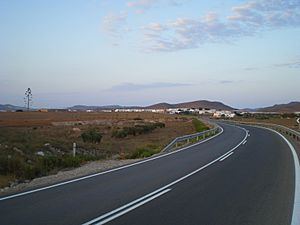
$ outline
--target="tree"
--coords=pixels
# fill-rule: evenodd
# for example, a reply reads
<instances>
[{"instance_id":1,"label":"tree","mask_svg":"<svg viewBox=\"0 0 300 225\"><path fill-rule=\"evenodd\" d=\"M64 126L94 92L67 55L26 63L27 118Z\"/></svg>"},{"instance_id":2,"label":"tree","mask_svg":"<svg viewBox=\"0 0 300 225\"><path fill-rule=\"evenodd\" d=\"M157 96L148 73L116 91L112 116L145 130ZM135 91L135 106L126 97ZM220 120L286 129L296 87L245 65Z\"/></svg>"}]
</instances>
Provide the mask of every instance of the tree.
<instances>
[{"instance_id":1,"label":"tree","mask_svg":"<svg viewBox=\"0 0 300 225\"><path fill-rule=\"evenodd\" d=\"M28 89L26 90L24 100L25 106L27 109L28 112L32 103L32 92L30 88L26 88Z\"/></svg>"}]
</instances>

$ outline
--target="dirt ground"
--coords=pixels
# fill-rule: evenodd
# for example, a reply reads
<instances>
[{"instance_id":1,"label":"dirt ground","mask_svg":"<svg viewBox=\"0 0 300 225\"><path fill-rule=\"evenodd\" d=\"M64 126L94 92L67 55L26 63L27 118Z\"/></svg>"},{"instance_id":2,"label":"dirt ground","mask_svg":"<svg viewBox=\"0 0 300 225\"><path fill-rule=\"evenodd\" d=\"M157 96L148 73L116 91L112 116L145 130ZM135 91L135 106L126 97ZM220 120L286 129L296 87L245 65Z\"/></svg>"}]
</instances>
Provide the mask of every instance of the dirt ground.
<instances>
[{"instance_id":1,"label":"dirt ground","mask_svg":"<svg viewBox=\"0 0 300 225\"><path fill-rule=\"evenodd\" d=\"M58 148L60 147L64 150L71 149L74 142L78 143L78 147L99 150L112 153L107 155L118 154L151 144L155 144L158 147L162 147L176 137L188 134L194 133L195 129L191 119L187 119L183 117L165 114L151 113L105 113L67 112L12 112L8 113L0 113L0 138L1 144L11 145L18 143L15 147L22 149L22 144L28 142L27 148L37 148L47 143L53 145ZM165 128L157 129L150 133L134 136L129 136L125 138L118 138L112 137L113 131L118 128L134 126L138 124L145 124L153 122L161 122L165 124ZM101 132L103 136L100 144L93 144L83 143L80 136L83 132L92 128L96 128ZM27 135L29 139L23 140ZM9 140L7 144L5 140Z\"/></svg>"},{"instance_id":2,"label":"dirt ground","mask_svg":"<svg viewBox=\"0 0 300 225\"><path fill-rule=\"evenodd\" d=\"M275 118L263 119L247 118L243 118L237 117L233 120L238 121L248 122L263 123L269 123L281 125L288 127L297 131L297 130L300 131L299 128L299 126L296 121L296 118Z\"/></svg>"},{"instance_id":3,"label":"dirt ground","mask_svg":"<svg viewBox=\"0 0 300 225\"><path fill-rule=\"evenodd\" d=\"M166 114L152 113L148 112L138 113L126 113L114 112L110 113L98 112L90 112L92 113L84 112L0 112L0 127L17 127L40 126L49 126L56 122L71 122L78 121L76 122L85 121L113 121L132 120L138 118L149 120L174 120L174 116Z\"/></svg>"},{"instance_id":4,"label":"dirt ground","mask_svg":"<svg viewBox=\"0 0 300 225\"><path fill-rule=\"evenodd\" d=\"M160 151L170 142L176 137L194 133L196 132L192 117L186 117L175 115L152 113L101 113L71 112L15 112L3 113L0 113L0 187L7 187L12 181L17 180L21 182L24 180L55 173L63 168L76 167L83 163L96 160L116 160L135 159L140 157L139 154L154 154ZM125 137L119 138L113 135L116 130L121 130L127 127L144 126L148 126L156 123L163 124L163 127L158 127L146 133L131 135ZM82 137L82 134L94 129L101 133L102 138L100 143L95 143L85 142ZM72 149L73 143L76 143L76 158L72 157Z\"/></svg>"}]
</instances>

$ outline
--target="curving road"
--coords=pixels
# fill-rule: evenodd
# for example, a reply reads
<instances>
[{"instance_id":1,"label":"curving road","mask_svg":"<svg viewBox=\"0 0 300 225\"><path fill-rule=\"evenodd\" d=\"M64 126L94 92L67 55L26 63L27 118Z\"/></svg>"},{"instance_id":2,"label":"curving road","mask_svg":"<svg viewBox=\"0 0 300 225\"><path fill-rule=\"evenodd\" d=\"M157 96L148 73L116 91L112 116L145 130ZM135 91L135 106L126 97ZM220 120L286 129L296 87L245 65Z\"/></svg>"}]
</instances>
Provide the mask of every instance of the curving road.
<instances>
[{"instance_id":1,"label":"curving road","mask_svg":"<svg viewBox=\"0 0 300 225\"><path fill-rule=\"evenodd\" d=\"M72 181L17 195L0 198L0 224L12 225L17 224L107 224L145 224L202 225L291 225L294 204L295 182L295 168L292 154L286 142L277 134L268 130L251 127L242 128L225 124L221 124L224 130L220 135L205 142L174 153L141 162L121 168Z\"/></svg>"}]
</instances>

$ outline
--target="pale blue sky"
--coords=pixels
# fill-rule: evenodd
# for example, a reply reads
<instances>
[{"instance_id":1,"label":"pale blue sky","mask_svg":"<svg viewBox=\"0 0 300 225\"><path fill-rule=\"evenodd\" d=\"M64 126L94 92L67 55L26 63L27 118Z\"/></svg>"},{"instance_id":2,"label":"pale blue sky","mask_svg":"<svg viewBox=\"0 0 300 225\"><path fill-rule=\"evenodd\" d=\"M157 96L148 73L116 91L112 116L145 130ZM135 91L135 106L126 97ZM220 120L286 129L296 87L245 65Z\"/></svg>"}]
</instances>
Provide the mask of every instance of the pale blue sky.
<instances>
[{"instance_id":1,"label":"pale blue sky","mask_svg":"<svg viewBox=\"0 0 300 225\"><path fill-rule=\"evenodd\" d=\"M32 88L35 107L66 107L76 104L99 105L117 104L126 105L146 105L164 101L172 103L204 99L221 101L234 107L257 107L300 100L300 0L255 0L251 1L235 0L222 1L174 0L41 0L0 0L0 104L7 103L23 105L23 95L28 86Z\"/></svg>"}]
</instances>

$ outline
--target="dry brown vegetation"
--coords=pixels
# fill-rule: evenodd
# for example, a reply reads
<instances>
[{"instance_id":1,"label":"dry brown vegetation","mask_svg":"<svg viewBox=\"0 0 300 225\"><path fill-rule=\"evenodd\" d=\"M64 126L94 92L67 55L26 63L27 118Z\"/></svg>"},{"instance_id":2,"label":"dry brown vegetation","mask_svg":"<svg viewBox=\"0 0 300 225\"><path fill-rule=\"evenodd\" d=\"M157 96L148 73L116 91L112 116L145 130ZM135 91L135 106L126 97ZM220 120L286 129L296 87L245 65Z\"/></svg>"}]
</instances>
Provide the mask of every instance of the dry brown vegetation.
<instances>
[{"instance_id":1,"label":"dry brown vegetation","mask_svg":"<svg viewBox=\"0 0 300 225\"><path fill-rule=\"evenodd\" d=\"M147 113L96 113L74 112L51 112L47 113L35 112L27 112L15 113L0 113L0 129L2 136L9 133L11 136L15 136L14 133L24 137L30 135L39 139L42 139L40 144L44 144L48 143L52 144L60 140L64 151L71 150L73 142L79 143L79 147L93 148L111 152L113 154L131 150L149 143L157 145L161 147L177 136L188 134L196 132L191 119L173 116L167 114ZM153 122L162 122L167 126L163 129L157 129L153 132L148 134L135 136L129 136L123 139L113 138L112 133L115 129L127 126L133 126L139 124L150 123ZM100 145L89 146L81 141L80 134L90 128L94 128L99 130L104 135ZM6 141L2 139L2 144ZM13 142L14 140L9 141Z\"/></svg>"},{"instance_id":2,"label":"dry brown vegetation","mask_svg":"<svg viewBox=\"0 0 300 225\"><path fill-rule=\"evenodd\" d=\"M167 114L149 113L146 112L142 113L108 113L94 112L90 113L84 112L0 112L0 127L11 127L44 126L49 126L53 124L53 122L71 122L78 121L76 122L85 121L125 121L134 119L139 118L146 120L174 120L174 117Z\"/></svg>"},{"instance_id":3,"label":"dry brown vegetation","mask_svg":"<svg viewBox=\"0 0 300 225\"><path fill-rule=\"evenodd\" d=\"M86 161L101 159L107 159L114 158L119 159L145 157L157 153L173 139L178 136L194 133L196 131L193 119L179 116L172 116L167 114L147 113L96 113L74 112L15 112L13 113L0 113L0 186L6 186L9 181L16 179L23 180L54 173L61 169L68 167L75 167ZM115 131L130 127L151 127L154 123L163 124L162 128L159 126L146 132L119 138L112 136ZM101 134L102 138L100 143L88 142L84 142L81 134L94 130ZM75 159L72 156L72 146L74 142L77 144L77 151Z\"/></svg>"},{"instance_id":4,"label":"dry brown vegetation","mask_svg":"<svg viewBox=\"0 0 300 225\"><path fill-rule=\"evenodd\" d=\"M235 120L238 121L248 122L261 123L268 123L282 125L290 128L296 130L298 130L299 126L297 123L295 118L285 117L287 118L279 117L269 116L271 117L266 117L265 119L255 118L248 118L236 117Z\"/></svg>"}]
</instances>

